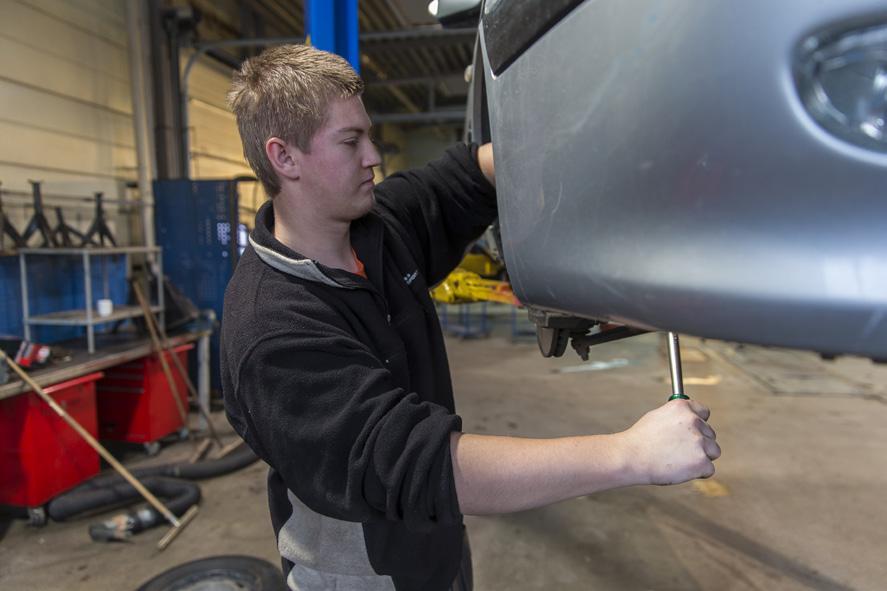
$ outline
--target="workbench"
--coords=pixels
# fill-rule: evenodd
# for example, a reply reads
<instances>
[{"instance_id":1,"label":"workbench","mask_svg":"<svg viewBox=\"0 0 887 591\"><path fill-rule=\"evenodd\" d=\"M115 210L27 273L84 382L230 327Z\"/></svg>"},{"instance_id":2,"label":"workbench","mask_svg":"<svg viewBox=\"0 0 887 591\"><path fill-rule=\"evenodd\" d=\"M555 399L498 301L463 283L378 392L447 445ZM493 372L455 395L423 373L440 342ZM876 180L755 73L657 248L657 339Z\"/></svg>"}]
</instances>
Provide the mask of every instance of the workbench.
<instances>
[{"instance_id":1,"label":"workbench","mask_svg":"<svg viewBox=\"0 0 887 591\"><path fill-rule=\"evenodd\" d=\"M85 375L153 354L153 348L149 338L123 334L119 335L96 335L96 351L90 355L81 339L57 344L71 352L70 360L53 364L46 368L28 373L40 387L44 387ZM208 329L168 334L168 343L171 348L188 343L197 342L198 378L196 386L199 405L209 409L210 370L209 355L209 342L212 331ZM0 386L0 400L18 395L32 390L22 380L13 380L8 383ZM197 429L201 430L207 428L204 418L199 415Z\"/></svg>"}]
</instances>

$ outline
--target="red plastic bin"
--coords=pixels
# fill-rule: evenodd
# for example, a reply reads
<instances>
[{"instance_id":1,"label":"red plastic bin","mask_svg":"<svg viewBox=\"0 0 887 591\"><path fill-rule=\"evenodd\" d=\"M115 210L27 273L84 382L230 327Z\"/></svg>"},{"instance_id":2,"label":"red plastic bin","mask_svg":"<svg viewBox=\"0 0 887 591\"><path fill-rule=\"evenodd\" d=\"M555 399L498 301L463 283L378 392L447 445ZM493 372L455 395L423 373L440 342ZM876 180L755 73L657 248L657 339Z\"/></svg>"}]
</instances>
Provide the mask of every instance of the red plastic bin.
<instances>
[{"instance_id":1,"label":"red plastic bin","mask_svg":"<svg viewBox=\"0 0 887 591\"><path fill-rule=\"evenodd\" d=\"M181 429L184 425L157 355L153 354L128 363L119 365L105 371L105 376L96 385L100 439L137 443L150 443ZM184 410L188 409L187 388L168 352L164 352ZM187 353L195 345L185 344L173 349L187 372Z\"/></svg>"},{"instance_id":2,"label":"red plastic bin","mask_svg":"<svg viewBox=\"0 0 887 591\"><path fill-rule=\"evenodd\" d=\"M99 473L99 458L96 452L34 392L29 392L0 401L0 504L28 507L37 507ZM76 420L90 434L97 436L97 421L95 387L96 382L104 374L97 372L43 388L46 392Z\"/></svg>"}]
</instances>

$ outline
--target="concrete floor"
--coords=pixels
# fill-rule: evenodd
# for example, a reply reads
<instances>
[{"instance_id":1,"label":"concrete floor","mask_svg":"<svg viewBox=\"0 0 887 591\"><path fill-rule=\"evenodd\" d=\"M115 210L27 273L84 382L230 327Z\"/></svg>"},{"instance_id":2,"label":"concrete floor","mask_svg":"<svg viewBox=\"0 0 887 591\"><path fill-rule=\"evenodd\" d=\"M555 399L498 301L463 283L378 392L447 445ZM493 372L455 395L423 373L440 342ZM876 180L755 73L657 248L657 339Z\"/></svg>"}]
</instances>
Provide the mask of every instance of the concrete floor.
<instances>
[{"instance_id":1,"label":"concrete floor","mask_svg":"<svg viewBox=\"0 0 887 591\"><path fill-rule=\"evenodd\" d=\"M825 363L812 355L684 339L684 362L688 393L709 405L724 453L714 479L672 487L642 487L613 491L504 517L467 517L474 555L475 587L478 591L554 589L571 590L882 590L887 580L887 515L882 503L887 482L887 368L854 358ZM448 340L460 413L467 432L545 437L619 431L665 399L669 388L660 340L653 334L592 348L592 361L613 363L584 364L570 351L560 360L543 360L532 341L513 343L501 337L472 341ZM82 590L133 589L161 571L188 560L226 553L249 554L277 563L265 498L265 467L258 464L242 472L203 483L204 498L199 516L163 554L154 549L165 528L149 531L124 544L102 545L88 541L87 519L35 529L14 521L0 540L0 589ZM186 457L194 444L182 443L164 448L160 461ZM130 465L142 460L136 453L128 458Z\"/></svg>"}]
</instances>

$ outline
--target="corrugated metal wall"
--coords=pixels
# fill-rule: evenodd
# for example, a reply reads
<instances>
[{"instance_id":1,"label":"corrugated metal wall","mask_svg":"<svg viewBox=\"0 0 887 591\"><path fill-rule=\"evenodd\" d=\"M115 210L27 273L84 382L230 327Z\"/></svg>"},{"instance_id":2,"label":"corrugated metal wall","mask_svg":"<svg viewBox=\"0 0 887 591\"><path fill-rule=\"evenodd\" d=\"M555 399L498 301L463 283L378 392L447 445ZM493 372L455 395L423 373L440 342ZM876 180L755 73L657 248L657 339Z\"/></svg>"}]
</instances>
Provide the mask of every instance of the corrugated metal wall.
<instances>
[{"instance_id":1,"label":"corrugated metal wall","mask_svg":"<svg viewBox=\"0 0 887 591\"><path fill-rule=\"evenodd\" d=\"M136 180L137 164L134 138L124 0L0 0L0 181L4 190L30 192L29 180L42 180L47 206L64 205L67 222L83 230L92 221L92 204L51 199L52 194L89 196L100 190L110 199L127 197L125 182ZM252 173L243 158L234 118L224 103L231 72L203 57L191 73L189 105L191 129L192 178L227 178ZM12 195L4 198L4 208L16 226L22 228L32 212L28 199ZM125 225L118 220L116 232L123 234ZM107 207L114 223L115 206ZM55 225L55 215L49 215L50 222Z\"/></svg>"},{"instance_id":2,"label":"corrugated metal wall","mask_svg":"<svg viewBox=\"0 0 887 591\"><path fill-rule=\"evenodd\" d=\"M93 193L102 191L108 200L135 200L138 192L125 186L138 178L133 121L125 0L0 0L0 173L4 211L21 232L33 213L30 180L41 181L49 225L56 226L55 206L62 207L67 222L82 231L92 223L94 215ZM242 156L234 119L224 104L231 73L206 60L197 64L191 78L192 178L227 178L251 173ZM18 257L0 256L0 333L22 334ZM43 297L55 290L80 292L83 281L76 276L77 267L67 259L52 259L57 265L51 272L43 269L30 273L33 292ZM130 243L129 228L139 228L138 216L123 217L120 204L108 203L105 208L118 243ZM34 335L39 340L53 341L66 335ZM246 204L251 207L252 187L246 183ZM41 277L50 281L49 285L36 285ZM66 301L64 307L84 305ZM83 200L70 200L69 196L83 196ZM125 282L115 280L114 286L125 286ZM259 191L255 200L264 198Z\"/></svg>"},{"instance_id":3,"label":"corrugated metal wall","mask_svg":"<svg viewBox=\"0 0 887 591\"><path fill-rule=\"evenodd\" d=\"M47 206L64 205L67 221L83 231L93 219L93 205L87 201L77 202L53 200L52 194L89 196L100 190L109 198L136 198L136 191L124 188L137 177L124 0L0 0L0 181L4 190L30 192L29 180L42 180ZM232 72L211 59L202 56L194 67L189 80L189 112L192 179L218 179L253 174L244 160L233 115L228 111L225 101ZM4 208L16 226L22 229L33 211L27 197L4 195ZM242 184L241 191L242 220L252 225L252 210L266 198L259 184ZM120 218L117 205L107 206L112 226L122 242L127 242L127 225ZM394 157L387 167L389 173L411 163ZM55 225L55 215L49 212L50 223ZM182 67L189 54L184 50Z\"/></svg>"},{"instance_id":4,"label":"corrugated metal wall","mask_svg":"<svg viewBox=\"0 0 887 591\"><path fill-rule=\"evenodd\" d=\"M137 178L124 4L116 0L1 0L0 5L0 176L4 192L4 211L21 231L33 212L30 197L30 180L41 181L50 225L55 227L56 215L50 208L61 205L68 223L84 231L93 221L92 194L102 192L111 200L127 197L125 183ZM82 306L82 280L77 263L66 258L34 259L30 273L32 313ZM0 257L0 282L4 287L4 298L0 308L0 333L23 334L17 257ZM119 241L127 241L127 226L117 214L118 204L108 204L109 221ZM81 329L60 331L54 328L34 333L35 340L49 342L76 335ZM119 272L111 289L116 293L125 286L121 264L113 265ZM58 195L84 197L81 201L52 197ZM51 306L43 311L41 304Z\"/></svg>"},{"instance_id":5,"label":"corrugated metal wall","mask_svg":"<svg viewBox=\"0 0 887 591\"><path fill-rule=\"evenodd\" d=\"M226 95L229 90L232 72L208 58L202 57L197 62L191 73L189 83L189 99L190 143L192 156L191 175L194 179L229 178L240 175L253 175L242 155L242 148L234 117L226 105ZM182 70L187 57L187 53L182 61Z\"/></svg>"},{"instance_id":6,"label":"corrugated metal wall","mask_svg":"<svg viewBox=\"0 0 887 591\"><path fill-rule=\"evenodd\" d=\"M226 96L230 86L232 72L209 58L201 56L192 70L188 84L189 96L188 102L190 129L191 179L228 179L238 176L253 176L253 172L243 157L242 146L236 125L235 118L226 105ZM243 183L239 185L240 193L241 221L251 227L256 209L266 199L260 183ZM188 53L183 51L182 71L188 58Z\"/></svg>"},{"instance_id":7,"label":"corrugated metal wall","mask_svg":"<svg viewBox=\"0 0 887 591\"><path fill-rule=\"evenodd\" d=\"M95 191L102 191L110 198L123 197L123 183L136 177L136 157L133 137L127 43L124 16L124 3L116 0L4 0L0 5L0 175L4 189L30 191L28 180L43 180L43 192L90 196ZM82 228L92 220L92 206L88 203L54 202L48 197L47 205L64 205L69 222ZM30 217L31 209L23 200L6 197L4 206L18 227Z\"/></svg>"}]
</instances>

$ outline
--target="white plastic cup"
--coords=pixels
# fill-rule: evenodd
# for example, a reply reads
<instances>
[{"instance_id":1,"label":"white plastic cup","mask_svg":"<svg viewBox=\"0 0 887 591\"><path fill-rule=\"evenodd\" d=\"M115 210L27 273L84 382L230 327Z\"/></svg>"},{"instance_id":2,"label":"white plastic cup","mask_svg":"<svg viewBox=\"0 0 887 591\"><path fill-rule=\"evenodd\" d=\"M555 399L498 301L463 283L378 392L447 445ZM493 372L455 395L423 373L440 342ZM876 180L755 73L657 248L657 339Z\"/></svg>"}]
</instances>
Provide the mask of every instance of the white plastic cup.
<instances>
[{"instance_id":1,"label":"white plastic cup","mask_svg":"<svg viewBox=\"0 0 887 591\"><path fill-rule=\"evenodd\" d=\"M99 299L97 302L97 312L100 317L107 317L111 315L113 311L113 303L111 299Z\"/></svg>"}]
</instances>

